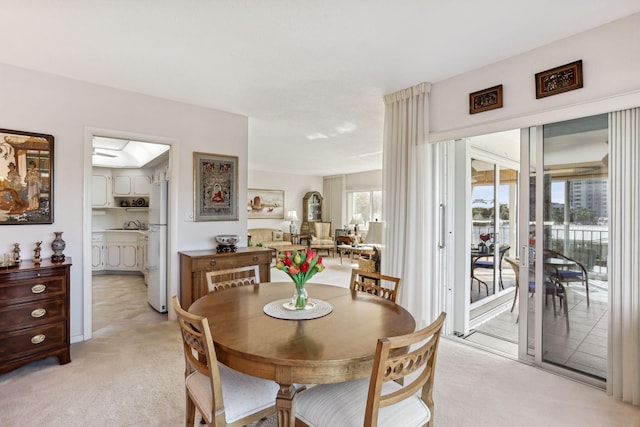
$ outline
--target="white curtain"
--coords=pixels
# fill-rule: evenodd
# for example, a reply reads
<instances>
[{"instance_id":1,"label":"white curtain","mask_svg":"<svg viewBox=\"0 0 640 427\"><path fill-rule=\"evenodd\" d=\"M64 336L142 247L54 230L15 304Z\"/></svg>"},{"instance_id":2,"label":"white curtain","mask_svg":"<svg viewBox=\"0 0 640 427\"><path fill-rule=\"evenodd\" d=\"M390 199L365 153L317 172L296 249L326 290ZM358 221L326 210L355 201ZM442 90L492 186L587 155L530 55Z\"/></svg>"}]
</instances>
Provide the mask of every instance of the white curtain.
<instances>
[{"instance_id":1,"label":"white curtain","mask_svg":"<svg viewBox=\"0 0 640 427\"><path fill-rule=\"evenodd\" d=\"M382 272L402 279L399 303L413 314L418 329L433 321L438 313L433 313L434 297L436 282L434 278L437 249L437 237L433 226L435 195L430 166L433 160L433 150L427 142L429 130L429 96L430 84L423 83L413 87L385 96L385 113L383 151L383 216L386 226L383 236Z\"/></svg>"},{"instance_id":2,"label":"white curtain","mask_svg":"<svg viewBox=\"0 0 640 427\"><path fill-rule=\"evenodd\" d=\"M609 163L611 196L610 201L609 278L609 291L610 307L608 340L609 348L607 392L617 398L635 405L640 405L640 217L640 108L610 113L609 120Z\"/></svg>"},{"instance_id":3,"label":"white curtain","mask_svg":"<svg viewBox=\"0 0 640 427\"><path fill-rule=\"evenodd\" d=\"M346 205L345 201L346 197L345 184L345 175L338 175L334 176L324 177L323 182L323 188L324 196L322 217L324 221L331 221L331 234L333 235L335 228L341 228L346 222Z\"/></svg>"}]
</instances>

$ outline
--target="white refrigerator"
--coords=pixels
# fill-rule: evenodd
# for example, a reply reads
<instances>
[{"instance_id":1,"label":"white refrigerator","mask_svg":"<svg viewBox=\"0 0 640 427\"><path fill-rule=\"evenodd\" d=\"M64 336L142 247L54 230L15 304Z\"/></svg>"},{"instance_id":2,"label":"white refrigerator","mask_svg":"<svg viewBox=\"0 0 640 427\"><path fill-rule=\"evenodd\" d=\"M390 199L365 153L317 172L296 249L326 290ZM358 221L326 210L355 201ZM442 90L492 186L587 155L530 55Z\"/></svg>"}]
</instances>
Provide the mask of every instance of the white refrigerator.
<instances>
[{"instance_id":1,"label":"white refrigerator","mask_svg":"<svg viewBox=\"0 0 640 427\"><path fill-rule=\"evenodd\" d=\"M148 298L148 303L157 311L162 313L167 312L167 272L168 200L168 181L159 181L152 183L151 190L149 197L149 220L147 259L148 275L148 286L147 290Z\"/></svg>"}]
</instances>

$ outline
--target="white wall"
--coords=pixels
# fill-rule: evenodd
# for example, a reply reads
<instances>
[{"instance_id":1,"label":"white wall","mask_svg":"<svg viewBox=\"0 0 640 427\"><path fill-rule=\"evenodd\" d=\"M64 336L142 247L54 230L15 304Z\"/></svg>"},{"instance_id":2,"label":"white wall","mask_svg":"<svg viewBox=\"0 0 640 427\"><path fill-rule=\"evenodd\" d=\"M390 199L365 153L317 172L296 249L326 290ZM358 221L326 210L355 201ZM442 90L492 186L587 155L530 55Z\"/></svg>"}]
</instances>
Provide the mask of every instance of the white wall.
<instances>
[{"instance_id":1,"label":"white wall","mask_svg":"<svg viewBox=\"0 0 640 427\"><path fill-rule=\"evenodd\" d=\"M247 117L118 90L0 64L0 128L50 134L54 136L54 223L50 225L1 225L0 253L8 251L14 242L20 243L23 259L32 259L34 243L43 239L43 258L51 255L50 243L54 237L53 231L63 231L66 244L65 255L72 257L71 282L71 338L76 340L83 334L83 262L90 264L90 259L83 261L83 211L89 202L84 199L85 159L89 158L85 132L87 128L109 129L174 141L171 163L174 193L172 201L178 216L173 223L177 231L170 262L169 295L177 291L177 251L212 248L212 236L225 233L244 234L247 228L246 211L239 208L240 220L227 222L184 222L184 213L193 211L193 151L239 156L239 201L246 199L247 177L248 123Z\"/></svg>"},{"instance_id":2,"label":"white wall","mask_svg":"<svg viewBox=\"0 0 640 427\"><path fill-rule=\"evenodd\" d=\"M280 190L284 190L284 210L286 215L287 210L294 209L297 211L299 221L296 222L296 228L299 232L302 219L302 200L305 194L310 191L319 191L322 195L323 185L323 178L320 176L308 176L269 172L253 170L249 170L248 177L248 188L257 189ZM247 228L273 228L289 232L290 221L283 219L249 219L247 222Z\"/></svg>"},{"instance_id":3,"label":"white wall","mask_svg":"<svg viewBox=\"0 0 640 427\"><path fill-rule=\"evenodd\" d=\"M549 45L453 78L432 84L430 102L430 140L434 142L572 119L637 106L640 102L640 13ZM535 99L535 84L534 77L536 73L579 60L583 60L584 88L540 99ZM469 115L469 93L502 84L504 107L476 114Z\"/></svg>"}]
</instances>

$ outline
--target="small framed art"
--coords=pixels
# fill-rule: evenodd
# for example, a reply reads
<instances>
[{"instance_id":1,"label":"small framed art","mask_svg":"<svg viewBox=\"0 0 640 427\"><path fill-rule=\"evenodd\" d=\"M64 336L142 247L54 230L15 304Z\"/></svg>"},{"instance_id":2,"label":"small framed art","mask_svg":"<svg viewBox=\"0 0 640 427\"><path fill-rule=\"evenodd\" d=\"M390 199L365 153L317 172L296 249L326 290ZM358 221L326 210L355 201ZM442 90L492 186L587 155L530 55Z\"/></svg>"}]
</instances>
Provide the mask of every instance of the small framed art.
<instances>
[{"instance_id":1,"label":"small framed art","mask_svg":"<svg viewBox=\"0 0 640 427\"><path fill-rule=\"evenodd\" d=\"M284 219L284 190L274 190L252 189L248 189L248 202L247 206L248 216L249 219Z\"/></svg>"},{"instance_id":2,"label":"small framed art","mask_svg":"<svg viewBox=\"0 0 640 427\"><path fill-rule=\"evenodd\" d=\"M238 157L232 156L194 152L194 221L225 221L238 220Z\"/></svg>"},{"instance_id":3,"label":"small framed art","mask_svg":"<svg viewBox=\"0 0 640 427\"><path fill-rule=\"evenodd\" d=\"M53 180L54 136L46 134L0 129L0 225L45 224L53 224Z\"/></svg>"},{"instance_id":4,"label":"small framed art","mask_svg":"<svg viewBox=\"0 0 640 427\"><path fill-rule=\"evenodd\" d=\"M503 107L503 85L498 85L493 87L472 93L469 96L469 114L473 114Z\"/></svg>"},{"instance_id":5,"label":"small framed art","mask_svg":"<svg viewBox=\"0 0 640 427\"><path fill-rule=\"evenodd\" d=\"M581 88L583 87L582 59L574 62L535 74L536 94L537 99Z\"/></svg>"}]
</instances>

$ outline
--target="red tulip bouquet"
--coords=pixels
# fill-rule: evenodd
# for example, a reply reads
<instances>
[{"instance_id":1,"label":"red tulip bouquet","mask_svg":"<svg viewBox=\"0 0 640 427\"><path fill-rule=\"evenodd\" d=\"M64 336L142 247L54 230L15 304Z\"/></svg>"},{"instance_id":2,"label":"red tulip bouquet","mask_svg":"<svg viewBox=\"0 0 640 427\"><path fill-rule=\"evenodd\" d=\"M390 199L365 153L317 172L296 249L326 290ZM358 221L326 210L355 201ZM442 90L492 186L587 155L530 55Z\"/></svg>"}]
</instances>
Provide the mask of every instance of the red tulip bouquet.
<instances>
[{"instance_id":1,"label":"red tulip bouquet","mask_svg":"<svg viewBox=\"0 0 640 427\"><path fill-rule=\"evenodd\" d=\"M295 299L295 309L305 309L307 300L307 294L304 286L309 279L316 274L324 270L324 266L322 263L322 257L310 250L304 251L299 251L295 250L292 252L288 251L284 254L280 254L275 267L280 270L284 271L295 282L297 295Z\"/></svg>"}]
</instances>

